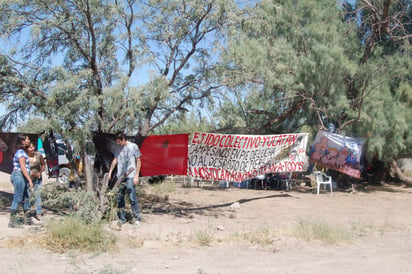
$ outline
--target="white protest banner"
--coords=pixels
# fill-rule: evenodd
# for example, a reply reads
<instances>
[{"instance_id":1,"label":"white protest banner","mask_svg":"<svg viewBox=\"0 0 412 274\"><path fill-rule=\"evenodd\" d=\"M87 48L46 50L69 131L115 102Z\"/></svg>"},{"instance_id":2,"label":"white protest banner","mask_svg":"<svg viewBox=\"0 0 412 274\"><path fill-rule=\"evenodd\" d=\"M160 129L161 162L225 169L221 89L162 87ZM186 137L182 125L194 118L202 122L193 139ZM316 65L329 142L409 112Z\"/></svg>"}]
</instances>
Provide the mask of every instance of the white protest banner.
<instances>
[{"instance_id":1,"label":"white protest banner","mask_svg":"<svg viewBox=\"0 0 412 274\"><path fill-rule=\"evenodd\" d=\"M238 135L207 133L203 133L195 132L189 143L188 158L188 175L198 179L209 180L238 182L264 174L269 173L273 173L303 171L306 157L306 148L308 133L273 135Z\"/></svg>"}]
</instances>

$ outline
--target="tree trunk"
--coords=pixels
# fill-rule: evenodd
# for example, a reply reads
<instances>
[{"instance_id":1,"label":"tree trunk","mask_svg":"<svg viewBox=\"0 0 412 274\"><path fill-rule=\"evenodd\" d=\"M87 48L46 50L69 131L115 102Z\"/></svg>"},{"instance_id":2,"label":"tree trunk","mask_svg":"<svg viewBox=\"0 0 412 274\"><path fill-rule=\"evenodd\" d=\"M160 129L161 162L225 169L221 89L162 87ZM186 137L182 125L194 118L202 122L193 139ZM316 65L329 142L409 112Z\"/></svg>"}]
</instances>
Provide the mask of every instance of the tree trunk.
<instances>
[{"instance_id":1,"label":"tree trunk","mask_svg":"<svg viewBox=\"0 0 412 274\"><path fill-rule=\"evenodd\" d=\"M395 171L395 173L399 180L403 182L409 186L412 186L412 178L404 175L401 169L398 165L396 160L393 160L392 163L392 165Z\"/></svg>"},{"instance_id":2,"label":"tree trunk","mask_svg":"<svg viewBox=\"0 0 412 274\"><path fill-rule=\"evenodd\" d=\"M94 191L93 180L93 172L92 167L89 161L86 150L85 146L83 144L82 149L82 154L81 152L83 159L83 170L85 178L85 182L86 190L87 192L91 192Z\"/></svg>"},{"instance_id":3,"label":"tree trunk","mask_svg":"<svg viewBox=\"0 0 412 274\"><path fill-rule=\"evenodd\" d=\"M101 186L99 188L99 183L97 188L97 190L96 188L98 199L99 197L99 211L104 214L106 212L108 204L108 200L106 194L108 186L108 180L109 182L108 175L110 174L106 173L105 173L103 178Z\"/></svg>"}]
</instances>

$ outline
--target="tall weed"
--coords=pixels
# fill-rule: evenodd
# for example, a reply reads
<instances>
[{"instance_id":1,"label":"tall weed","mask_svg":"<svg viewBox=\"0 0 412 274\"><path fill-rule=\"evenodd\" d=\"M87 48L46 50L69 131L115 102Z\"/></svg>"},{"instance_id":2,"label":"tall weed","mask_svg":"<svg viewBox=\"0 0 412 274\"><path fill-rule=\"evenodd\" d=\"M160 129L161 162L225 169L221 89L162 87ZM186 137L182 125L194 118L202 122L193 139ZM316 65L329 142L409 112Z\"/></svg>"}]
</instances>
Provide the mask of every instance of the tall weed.
<instances>
[{"instance_id":1,"label":"tall weed","mask_svg":"<svg viewBox=\"0 0 412 274\"><path fill-rule=\"evenodd\" d=\"M47 226L49 230L47 235L44 239L44 243L46 247L59 252L64 252L68 250L75 250L91 252L107 251L115 248L116 240L115 236L109 231L105 230L100 223L88 224L77 216L72 215L61 219L49 222Z\"/></svg>"},{"instance_id":2,"label":"tall weed","mask_svg":"<svg viewBox=\"0 0 412 274\"><path fill-rule=\"evenodd\" d=\"M332 226L326 222L322 220L301 219L293 230L292 235L298 238L308 241L318 240L325 243L332 244L338 244L344 242L350 242L352 239L352 234L345 229Z\"/></svg>"},{"instance_id":3,"label":"tall weed","mask_svg":"<svg viewBox=\"0 0 412 274\"><path fill-rule=\"evenodd\" d=\"M275 230L271 229L266 225L263 225L262 227L254 229L250 231L237 232L233 235L232 236L235 241L245 241L252 244L264 247L264 246L268 246L274 244L277 234Z\"/></svg>"}]
</instances>

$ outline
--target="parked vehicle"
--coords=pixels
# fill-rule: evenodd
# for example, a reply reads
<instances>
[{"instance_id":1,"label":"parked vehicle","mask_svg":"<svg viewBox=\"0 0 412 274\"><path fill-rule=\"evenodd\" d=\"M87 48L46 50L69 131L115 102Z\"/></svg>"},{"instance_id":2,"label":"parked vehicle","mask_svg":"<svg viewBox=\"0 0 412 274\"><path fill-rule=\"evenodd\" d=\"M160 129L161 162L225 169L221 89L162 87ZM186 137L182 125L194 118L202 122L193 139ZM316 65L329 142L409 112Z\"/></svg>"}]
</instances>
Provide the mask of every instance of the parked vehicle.
<instances>
[{"instance_id":1,"label":"parked vehicle","mask_svg":"<svg viewBox=\"0 0 412 274\"><path fill-rule=\"evenodd\" d=\"M57 136L56 142L57 148L58 160L59 172L58 181L62 184L69 185L69 181L71 176L72 171L70 162L68 158L72 153L67 153L67 146L64 140L58 135ZM86 160L92 165L93 165L95 154L95 148L93 142L89 141L86 144ZM38 150L42 153L44 158L47 158L43 148L41 140L39 138L39 143ZM80 159L80 156L76 155L73 155L73 158Z\"/></svg>"},{"instance_id":2,"label":"parked vehicle","mask_svg":"<svg viewBox=\"0 0 412 274\"><path fill-rule=\"evenodd\" d=\"M67 146L66 145L63 139L60 138L56 140L56 141L58 157L59 173L58 182L62 183L63 184L68 184L71 170L70 169L70 163L66 155ZM38 142L38 151L42 154L45 159L47 158L45 153L41 139L39 137ZM48 171L46 168L46 172Z\"/></svg>"}]
</instances>

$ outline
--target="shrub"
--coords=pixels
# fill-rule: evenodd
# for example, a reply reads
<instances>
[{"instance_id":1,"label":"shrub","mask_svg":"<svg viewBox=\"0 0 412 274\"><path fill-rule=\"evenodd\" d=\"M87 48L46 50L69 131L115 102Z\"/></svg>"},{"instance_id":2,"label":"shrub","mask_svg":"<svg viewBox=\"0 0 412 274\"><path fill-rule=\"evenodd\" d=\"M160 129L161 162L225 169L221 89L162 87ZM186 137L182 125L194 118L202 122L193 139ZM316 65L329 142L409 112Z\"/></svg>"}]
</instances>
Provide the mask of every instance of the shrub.
<instances>
[{"instance_id":1,"label":"shrub","mask_svg":"<svg viewBox=\"0 0 412 274\"><path fill-rule=\"evenodd\" d=\"M277 234L275 230L269 228L266 224L261 227L254 229L250 231L245 231L237 232L233 235L232 236L235 241L245 241L252 244L264 247L267 246L273 245L277 236Z\"/></svg>"},{"instance_id":2,"label":"shrub","mask_svg":"<svg viewBox=\"0 0 412 274\"><path fill-rule=\"evenodd\" d=\"M67 188L62 186L53 184L49 184L44 186L42 192L42 202L43 206L51 209L64 210L73 210L78 200L79 192L69 191L68 192Z\"/></svg>"},{"instance_id":3,"label":"shrub","mask_svg":"<svg viewBox=\"0 0 412 274\"><path fill-rule=\"evenodd\" d=\"M292 234L298 238L303 239L307 241L315 240L319 240L325 243L333 244L337 244L341 242L348 242L352 240L351 233L343 229L334 227L330 225L326 222L321 220L313 220L302 219L298 223Z\"/></svg>"},{"instance_id":4,"label":"shrub","mask_svg":"<svg viewBox=\"0 0 412 274\"><path fill-rule=\"evenodd\" d=\"M213 242L213 238L214 234L210 227L207 227L209 228L199 230L195 232L192 235L192 241L193 241L199 246L211 246L209 245Z\"/></svg>"},{"instance_id":5,"label":"shrub","mask_svg":"<svg viewBox=\"0 0 412 274\"><path fill-rule=\"evenodd\" d=\"M99 210L98 205L99 203L95 193L93 192L89 193L85 191L70 191L65 187L57 185L48 185L42 192L42 202L44 207L61 212L64 211L68 212L78 217L87 224L97 223L101 221L102 217L102 213Z\"/></svg>"},{"instance_id":6,"label":"shrub","mask_svg":"<svg viewBox=\"0 0 412 274\"><path fill-rule=\"evenodd\" d=\"M64 252L68 250L75 250L91 252L106 251L113 249L115 247L116 239L110 231L104 229L100 223L88 224L76 216L72 215L61 219L52 221L47 225L49 231L44 240L46 247L59 252Z\"/></svg>"}]
</instances>

